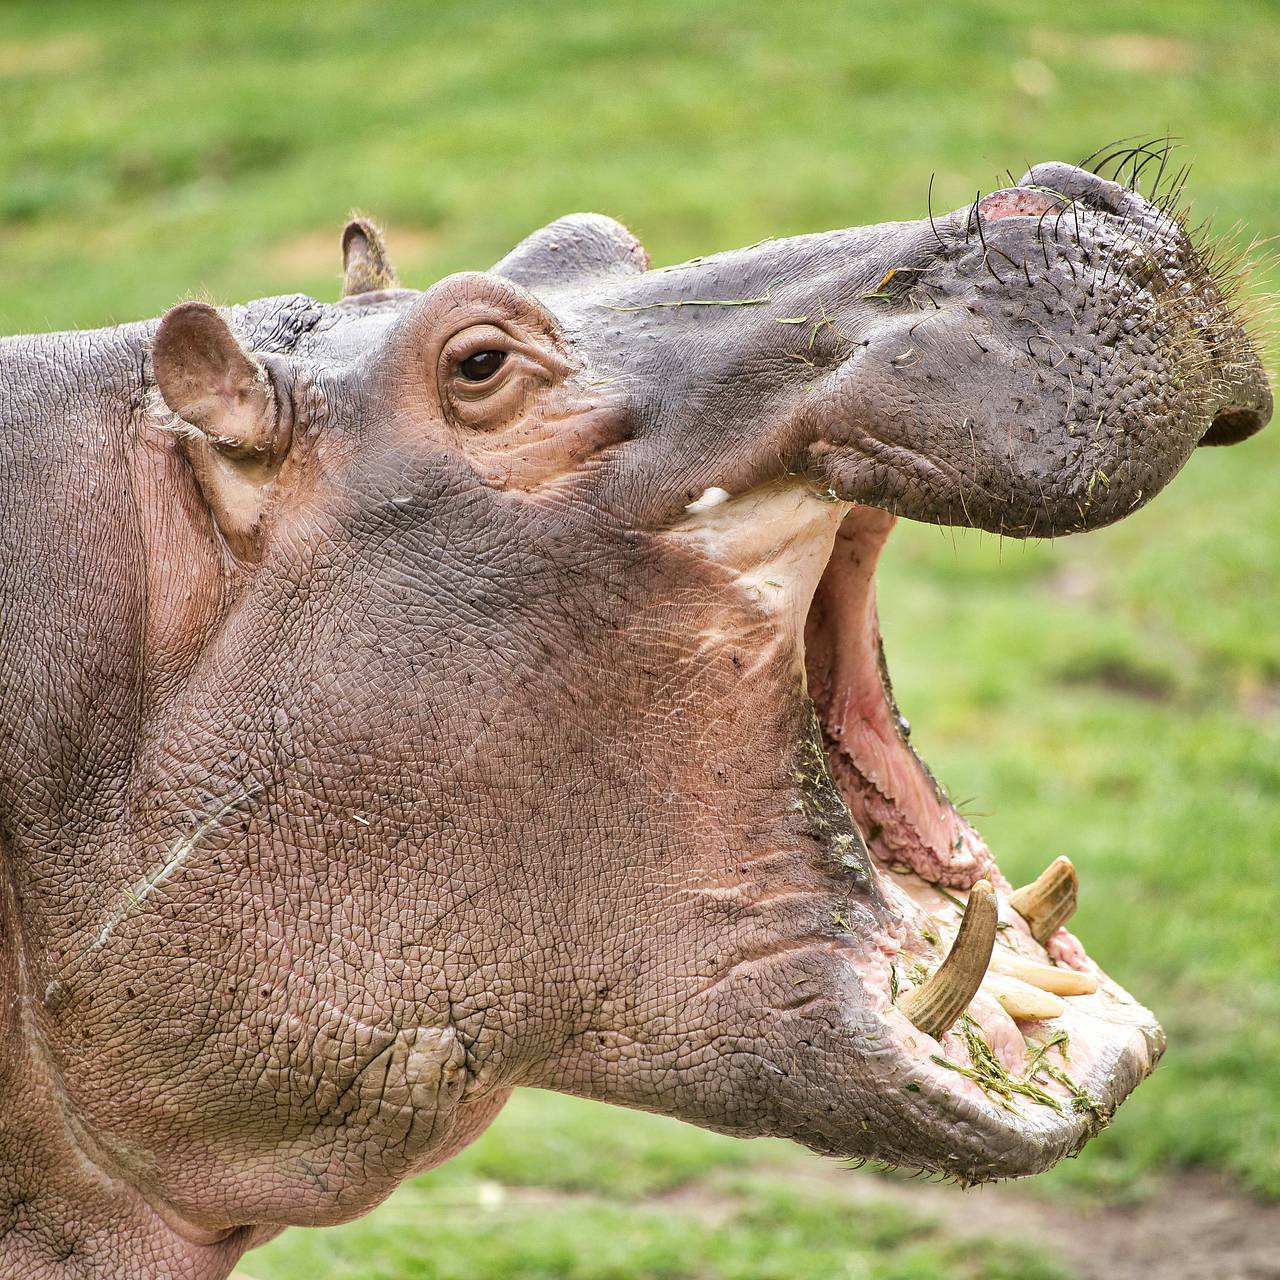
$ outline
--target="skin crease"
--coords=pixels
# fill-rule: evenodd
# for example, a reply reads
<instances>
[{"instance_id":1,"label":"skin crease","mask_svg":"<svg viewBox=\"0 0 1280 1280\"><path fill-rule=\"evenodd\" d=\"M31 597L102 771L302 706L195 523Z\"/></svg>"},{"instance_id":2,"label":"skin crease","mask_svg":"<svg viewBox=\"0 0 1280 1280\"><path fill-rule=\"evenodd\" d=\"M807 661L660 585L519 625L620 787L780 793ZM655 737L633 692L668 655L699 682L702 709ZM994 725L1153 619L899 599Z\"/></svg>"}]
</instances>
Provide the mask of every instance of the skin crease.
<instances>
[{"instance_id":1,"label":"skin crease","mask_svg":"<svg viewBox=\"0 0 1280 1280\"><path fill-rule=\"evenodd\" d=\"M380 287L331 306L287 296L218 312L187 303L156 324L0 342L1 635L0 860L0 1274L28 1277L227 1276L241 1252L287 1226L354 1217L476 1137L516 1085L551 1088L661 1112L731 1133L788 1135L835 1156L869 1155L979 1179L1046 1168L1084 1135L1074 1116L1023 1128L989 1106L900 1087L906 1065L879 1026L853 958L894 923L856 827L815 755L796 624L747 587L736 530L707 536L685 509L707 490L798 495L816 538L835 536L817 503L870 504L907 517L1039 536L1103 525L1154 495L1206 435L1236 439L1267 420L1271 397L1256 356L1176 227L1129 192L1067 166L1041 166L1015 194L992 198L983 242L963 210L947 219L800 236L656 272L624 228L589 214L551 224L486 273L451 277L425 292ZM468 386L457 370L470 352L506 353L492 386ZM1096 1089L1118 1102L1147 1066L1112 1062ZM796 553L795 607L803 611L824 559ZM1079 198L1057 230L1033 211Z\"/></svg>"}]
</instances>

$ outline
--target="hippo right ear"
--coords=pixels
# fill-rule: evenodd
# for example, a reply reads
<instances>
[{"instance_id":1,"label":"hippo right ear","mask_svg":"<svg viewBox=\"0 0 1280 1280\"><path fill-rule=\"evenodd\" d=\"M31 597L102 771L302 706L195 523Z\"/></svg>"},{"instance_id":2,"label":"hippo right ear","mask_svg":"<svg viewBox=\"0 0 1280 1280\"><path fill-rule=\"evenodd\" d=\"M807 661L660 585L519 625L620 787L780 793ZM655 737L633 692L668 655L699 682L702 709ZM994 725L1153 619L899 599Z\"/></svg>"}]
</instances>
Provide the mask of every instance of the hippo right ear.
<instances>
[{"instance_id":1,"label":"hippo right ear","mask_svg":"<svg viewBox=\"0 0 1280 1280\"><path fill-rule=\"evenodd\" d=\"M649 258L640 241L622 224L604 214L580 213L558 219L526 238L492 268L491 272L528 288L588 277L642 272L648 269Z\"/></svg>"},{"instance_id":2,"label":"hippo right ear","mask_svg":"<svg viewBox=\"0 0 1280 1280\"><path fill-rule=\"evenodd\" d=\"M234 554L246 561L260 560L263 517L272 496L275 479L290 446L289 418L281 413L274 385L266 370L242 346L217 310L204 302L186 302L171 309L161 321L153 341L152 354L157 387L168 408L190 428L178 433L214 520Z\"/></svg>"}]
</instances>

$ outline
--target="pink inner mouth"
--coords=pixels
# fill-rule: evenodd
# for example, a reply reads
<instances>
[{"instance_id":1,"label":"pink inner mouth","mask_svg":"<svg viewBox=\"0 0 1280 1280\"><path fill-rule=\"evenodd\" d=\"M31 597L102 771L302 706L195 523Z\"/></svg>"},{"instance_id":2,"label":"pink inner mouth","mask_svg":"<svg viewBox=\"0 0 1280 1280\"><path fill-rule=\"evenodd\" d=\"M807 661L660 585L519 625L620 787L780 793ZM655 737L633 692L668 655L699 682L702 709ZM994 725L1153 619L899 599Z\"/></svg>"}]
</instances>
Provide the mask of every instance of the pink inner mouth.
<instances>
[{"instance_id":1,"label":"pink inner mouth","mask_svg":"<svg viewBox=\"0 0 1280 1280\"><path fill-rule=\"evenodd\" d=\"M810 697L820 710L830 766L874 856L889 866L910 870L928 881L966 890L983 876L1007 888L982 838L951 805L906 740L907 726L892 700L882 654L873 585L876 562L896 518L874 508L855 508L841 525L831 558L817 590L806 623L806 655Z\"/></svg>"},{"instance_id":2,"label":"pink inner mouth","mask_svg":"<svg viewBox=\"0 0 1280 1280\"><path fill-rule=\"evenodd\" d=\"M815 593L806 624L805 647L809 690L823 725L829 767L865 837L872 856L889 872L914 876L930 884L965 890L982 878L1007 894L1011 889L981 835L958 812L908 742L909 727L894 702L883 657L874 592L874 575L880 554L896 518L875 508L855 507L841 524L830 560ZM1088 966L1082 946L1063 928L1048 940L1047 950L1055 961L1083 970Z\"/></svg>"},{"instance_id":3,"label":"pink inner mouth","mask_svg":"<svg viewBox=\"0 0 1280 1280\"><path fill-rule=\"evenodd\" d=\"M1086 1081L1106 1095L1108 1071L1125 1053L1152 1060L1159 1034L1152 1018L1089 960L1078 939L1060 927L1041 945L1009 902L1011 889L981 835L957 811L907 741L907 726L894 703L881 646L874 591L875 566L896 518L877 509L855 506L844 516L808 612L805 627L805 662L809 691L822 727L829 769L866 841L882 891L900 922L859 966L861 979L909 1056L974 1068L972 1035L979 1035L1010 1074L1024 1071L1045 1039L1065 1031L1063 1058L1076 1082ZM967 891L984 878L998 891L1000 922L991 971L960 1023L936 1040L912 1026L895 1004L899 988L923 982L956 936ZM1066 996L1060 1015L1045 1019L1016 1015L1000 985L1023 962L1074 970L1096 981L1094 993ZM973 1095L985 1087L958 1073L951 1081L958 1092ZM1060 1093L1061 1081L1036 1077L1052 1095ZM1139 1026L1147 1039L1143 1048L1133 1039Z\"/></svg>"},{"instance_id":4,"label":"pink inner mouth","mask_svg":"<svg viewBox=\"0 0 1280 1280\"><path fill-rule=\"evenodd\" d=\"M769 626L769 634L802 662L808 693L821 728L826 767L866 842L878 887L888 910L883 927L870 937L842 939L839 952L855 969L868 1006L885 1024L877 1049L898 1051L891 1057L901 1088L926 1093L934 1107L961 1098L957 1122L977 1103L996 1124L1055 1129L1059 1155L1094 1128L1152 1067L1164 1043L1155 1019L1094 965L1071 933L1043 922L1036 929L1013 907L1011 889L982 838L959 814L911 747L884 668L874 594L875 566L896 519L887 513L783 484L730 498L720 490L707 491L716 501L692 504L679 536L733 572L743 597ZM984 878L994 887L996 914L994 943L988 929L976 952L966 945L943 979L938 976L959 932L969 893ZM936 996L945 1015L920 1012Z\"/></svg>"}]
</instances>

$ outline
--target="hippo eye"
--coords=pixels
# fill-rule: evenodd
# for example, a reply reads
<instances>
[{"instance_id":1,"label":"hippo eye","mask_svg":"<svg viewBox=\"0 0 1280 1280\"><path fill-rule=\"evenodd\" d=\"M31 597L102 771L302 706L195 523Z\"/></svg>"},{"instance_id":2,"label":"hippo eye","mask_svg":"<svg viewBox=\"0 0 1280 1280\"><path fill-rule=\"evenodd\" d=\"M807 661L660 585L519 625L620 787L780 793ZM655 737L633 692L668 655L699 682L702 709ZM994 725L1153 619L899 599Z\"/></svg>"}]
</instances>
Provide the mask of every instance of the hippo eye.
<instances>
[{"instance_id":1,"label":"hippo eye","mask_svg":"<svg viewBox=\"0 0 1280 1280\"><path fill-rule=\"evenodd\" d=\"M490 349L476 352L459 362L457 366L458 371L465 380L472 382L483 382L490 378L501 368L507 357L507 353L500 350Z\"/></svg>"}]
</instances>

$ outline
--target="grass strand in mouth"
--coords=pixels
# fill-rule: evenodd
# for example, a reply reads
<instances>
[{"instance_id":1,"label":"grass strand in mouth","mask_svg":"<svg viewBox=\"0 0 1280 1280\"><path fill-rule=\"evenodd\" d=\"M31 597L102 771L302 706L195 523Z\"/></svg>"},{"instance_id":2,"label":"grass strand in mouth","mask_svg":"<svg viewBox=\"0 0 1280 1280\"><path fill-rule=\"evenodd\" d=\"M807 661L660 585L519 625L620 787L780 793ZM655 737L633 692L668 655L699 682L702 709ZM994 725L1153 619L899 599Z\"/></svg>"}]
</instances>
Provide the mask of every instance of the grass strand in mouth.
<instances>
[{"instance_id":1,"label":"grass strand in mouth","mask_svg":"<svg viewBox=\"0 0 1280 1280\"><path fill-rule=\"evenodd\" d=\"M1024 1073L1027 1078L1034 1077L1044 1056L1054 1047L1060 1048L1061 1055L1066 1062L1069 1054L1070 1039L1069 1034L1065 1029L1059 1029L1043 1041L1034 1041L1028 1054Z\"/></svg>"},{"instance_id":2,"label":"grass strand in mouth","mask_svg":"<svg viewBox=\"0 0 1280 1280\"><path fill-rule=\"evenodd\" d=\"M1073 1110L1090 1118L1093 1133L1099 1132L1110 1123L1110 1112L1078 1085L1060 1068L1043 1062L1039 1069L1071 1093L1071 1105Z\"/></svg>"},{"instance_id":3,"label":"grass strand in mouth","mask_svg":"<svg viewBox=\"0 0 1280 1280\"><path fill-rule=\"evenodd\" d=\"M971 1065L967 1067L941 1055L931 1055L932 1061L973 1081L996 1100L1003 1109L1013 1111L1011 1104L1019 1095L1059 1113L1062 1109L1060 1101L1032 1081L1033 1070L1020 1079L1009 1075L981 1034L976 1022L967 1014L960 1019L960 1032L970 1056ZM1053 1045L1067 1043L1067 1033L1063 1031L1051 1036L1032 1064L1038 1068L1042 1066L1043 1054ZM1072 1093L1072 1106L1081 1092L1062 1072L1063 1079L1058 1081Z\"/></svg>"}]
</instances>

